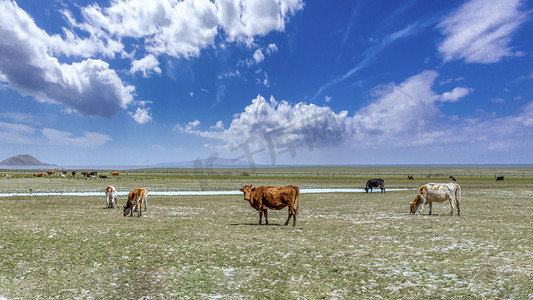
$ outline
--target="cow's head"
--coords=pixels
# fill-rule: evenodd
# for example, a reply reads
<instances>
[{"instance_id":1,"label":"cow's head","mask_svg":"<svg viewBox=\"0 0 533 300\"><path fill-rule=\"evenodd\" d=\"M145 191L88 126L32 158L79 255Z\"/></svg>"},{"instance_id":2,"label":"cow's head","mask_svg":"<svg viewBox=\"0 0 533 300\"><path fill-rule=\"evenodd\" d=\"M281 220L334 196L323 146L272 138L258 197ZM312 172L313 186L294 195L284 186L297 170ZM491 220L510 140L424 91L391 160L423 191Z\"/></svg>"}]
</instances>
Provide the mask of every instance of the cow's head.
<instances>
[{"instance_id":1,"label":"cow's head","mask_svg":"<svg viewBox=\"0 0 533 300\"><path fill-rule=\"evenodd\" d=\"M126 216L130 214L131 212L131 207L128 205L129 203L124 207L124 216Z\"/></svg>"},{"instance_id":2,"label":"cow's head","mask_svg":"<svg viewBox=\"0 0 533 300\"><path fill-rule=\"evenodd\" d=\"M421 195L417 195L413 201L411 202L410 203L410 214L415 214L421 201L420 196Z\"/></svg>"},{"instance_id":3,"label":"cow's head","mask_svg":"<svg viewBox=\"0 0 533 300\"><path fill-rule=\"evenodd\" d=\"M244 193L244 200L249 201L247 202L252 202L251 197L252 185L243 185L241 186L243 187L238 190Z\"/></svg>"}]
</instances>

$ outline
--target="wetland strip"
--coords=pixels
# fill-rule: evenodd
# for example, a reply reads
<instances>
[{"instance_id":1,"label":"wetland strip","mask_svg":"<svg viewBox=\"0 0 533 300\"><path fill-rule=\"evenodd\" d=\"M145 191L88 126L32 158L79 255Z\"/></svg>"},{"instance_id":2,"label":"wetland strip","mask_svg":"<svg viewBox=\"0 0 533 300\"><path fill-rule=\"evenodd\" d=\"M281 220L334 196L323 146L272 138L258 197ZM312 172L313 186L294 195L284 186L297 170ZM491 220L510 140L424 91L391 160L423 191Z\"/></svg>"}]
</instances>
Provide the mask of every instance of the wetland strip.
<instances>
[{"instance_id":1,"label":"wetland strip","mask_svg":"<svg viewBox=\"0 0 533 300\"><path fill-rule=\"evenodd\" d=\"M51 196L74 196L78 197L89 196L104 196L106 192L100 191L96 192L49 192L5 193L0 193L0 197L6 197ZM148 195L167 196L201 196L224 195L242 195L242 192L235 190L229 191L149 191ZM363 189L357 189L321 188L315 189L300 189L300 194L321 193L359 193L366 191ZM412 190L414 189L397 188L392 189L387 189L388 192ZM126 196L130 192L116 192L120 196Z\"/></svg>"}]
</instances>

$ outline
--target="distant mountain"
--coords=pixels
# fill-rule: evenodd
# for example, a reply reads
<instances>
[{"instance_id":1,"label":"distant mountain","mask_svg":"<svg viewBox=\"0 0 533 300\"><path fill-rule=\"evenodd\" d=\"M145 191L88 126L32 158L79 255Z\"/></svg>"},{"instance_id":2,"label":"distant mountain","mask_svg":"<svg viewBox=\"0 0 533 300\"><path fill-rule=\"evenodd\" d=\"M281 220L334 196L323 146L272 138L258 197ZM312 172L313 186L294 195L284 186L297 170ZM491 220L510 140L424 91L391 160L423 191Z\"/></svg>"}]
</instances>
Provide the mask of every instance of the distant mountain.
<instances>
[{"instance_id":1,"label":"distant mountain","mask_svg":"<svg viewBox=\"0 0 533 300\"><path fill-rule=\"evenodd\" d=\"M22 155L17 155L6 159L1 162L0 161L0 165L21 166L52 166L55 164L51 164L43 163L34 157L30 155L26 154Z\"/></svg>"},{"instance_id":2,"label":"distant mountain","mask_svg":"<svg viewBox=\"0 0 533 300\"><path fill-rule=\"evenodd\" d=\"M198 159L193 161L175 162L168 162L156 164L156 167L179 168L221 168L244 167L250 167L250 164L246 161L237 159L237 160L225 158L210 158L206 159ZM260 167L263 165L256 164L256 167Z\"/></svg>"}]
</instances>

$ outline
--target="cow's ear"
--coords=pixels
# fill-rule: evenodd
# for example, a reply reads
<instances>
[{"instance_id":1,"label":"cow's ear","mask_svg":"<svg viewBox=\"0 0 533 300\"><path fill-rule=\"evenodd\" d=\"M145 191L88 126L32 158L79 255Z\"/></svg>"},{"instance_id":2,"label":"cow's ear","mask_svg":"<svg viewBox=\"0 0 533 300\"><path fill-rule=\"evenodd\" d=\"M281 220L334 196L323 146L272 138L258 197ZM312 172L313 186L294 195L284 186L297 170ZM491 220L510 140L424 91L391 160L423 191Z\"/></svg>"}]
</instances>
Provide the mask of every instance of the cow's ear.
<instances>
[{"instance_id":1,"label":"cow's ear","mask_svg":"<svg viewBox=\"0 0 533 300\"><path fill-rule=\"evenodd\" d=\"M242 188L240 188L239 191L244 192L244 189Z\"/></svg>"}]
</instances>

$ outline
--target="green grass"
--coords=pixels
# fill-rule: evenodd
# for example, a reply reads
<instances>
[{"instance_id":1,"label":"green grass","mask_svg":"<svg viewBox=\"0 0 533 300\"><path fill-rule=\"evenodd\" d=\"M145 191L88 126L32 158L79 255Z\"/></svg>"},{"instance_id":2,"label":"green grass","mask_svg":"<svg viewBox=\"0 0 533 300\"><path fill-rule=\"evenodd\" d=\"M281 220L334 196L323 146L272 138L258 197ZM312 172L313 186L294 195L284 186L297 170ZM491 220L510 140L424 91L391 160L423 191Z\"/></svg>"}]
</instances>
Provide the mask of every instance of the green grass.
<instances>
[{"instance_id":1,"label":"green grass","mask_svg":"<svg viewBox=\"0 0 533 300\"><path fill-rule=\"evenodd\" d=\"M254 299L447 298L499 298L530 299L533 295L533 218L533 177L518 177L495 183L493 178L474 175L460 179L463 200L461 216L449 216L448 204L438 203L433 206L434 215L408 215L408 204L414 197L415 191L372 193L302 194L297 226L281 226L287 218L287 210L269 212L270 226L257 226L258 214L239 196L148 196L148 212L141 217L122 217L122 210L104 209L103 187L110 182L123 190L143 186L156 190L235 189L242 183L265 184L296 184L302 187L361 187L367 177L341 178L296 175L284 176L219 176L204 177L139 172L118 178L101 179L31 178L19 174L10 180L0 180L0 191L33 189L45 191L102 190L102 197L0 197L0 262L0 297L28 299L41 298L137 298ZM429 181L445 181L445 177L408 181L402 175L385 176L387 187L415 188ZM122 207L126 199L119 196L119 202Z\"/></svg>"}]
</instances>

